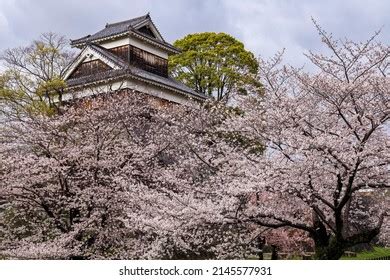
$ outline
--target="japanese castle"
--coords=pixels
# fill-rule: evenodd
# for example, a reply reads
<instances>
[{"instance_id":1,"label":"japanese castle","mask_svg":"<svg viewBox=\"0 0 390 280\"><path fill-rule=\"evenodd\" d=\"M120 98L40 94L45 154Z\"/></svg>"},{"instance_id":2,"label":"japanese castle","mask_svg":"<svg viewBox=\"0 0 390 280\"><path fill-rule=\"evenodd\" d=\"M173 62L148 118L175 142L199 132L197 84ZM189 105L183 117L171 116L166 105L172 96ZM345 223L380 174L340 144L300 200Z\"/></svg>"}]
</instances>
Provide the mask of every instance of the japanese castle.
<instances>
[{"instance_id":1,"label":"japanese castle","mask_svg":"<svg viewBox=\"0 0 390 280\"><path fill-rule=\"evenodd\" d=\"M88 35L75 40L71 40L71 46L82 50L68 67L65 74L65 80L68 86L68 95L66 99L77 98L103 93L127 90L145 93L167 101L183 104L190 100L201 101L205 100L206 96L196 92L168 75L168 56L180 53L179 49L166 42L153 22L149 14L143 16L124 21L106 24L105 28L92 35Z\"/></svg>"}]
</instances>

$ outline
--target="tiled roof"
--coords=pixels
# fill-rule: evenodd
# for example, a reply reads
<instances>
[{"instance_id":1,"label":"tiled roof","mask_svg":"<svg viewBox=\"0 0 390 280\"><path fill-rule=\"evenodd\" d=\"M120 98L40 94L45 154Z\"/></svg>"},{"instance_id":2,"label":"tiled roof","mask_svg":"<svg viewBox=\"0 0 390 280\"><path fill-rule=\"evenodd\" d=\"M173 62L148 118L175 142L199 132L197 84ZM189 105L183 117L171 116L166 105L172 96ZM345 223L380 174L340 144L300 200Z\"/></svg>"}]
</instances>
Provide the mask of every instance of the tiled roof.
<instances>
[{"instance_id":1,"label":"tiled roof","mask_svg":"<svg viewBox=\"0 0 390 280\"><path fill-rule=\"evenodd\" d=\"M148 82L152 82L159 86L172 89L193 97L199 99L199 98L203 100L207 99L207 96L196 92L185 85L181 83L170 77L166 78L134 67L129 67L131 68L116 70L110 70L98 73L93 75L85 76L78 78L69 79L66 81L69 88L86 85L88 84L110 79L115 80L125 78L137 78Z\"/></svg>"},{"instance_id":2,"label":"tiled roof","mask_svg":"<svg viewBox=\"0 0 390 280\"><path fill-rule=\"evenodd\" d=\"M204 99L208 98L206 96L195 91L190 88L184 84L176 80L171 77L163 77L158 75L139 68L133 67L135 66L130 66L130 70L133 75L143 78L147 80L153 81L157 83L165 85L187 93L191 95L199 97L203 99Z\"/></svg>"},{"instance_id":3,"label":"tiled roof","mask_svg":"<svg viewBox=\"0 0 390 280\"><path fill-rule=\"evenodd\" d=\"M190 96L197 98L204 99L208 99L205 95L198 93L182 83L176 80L171 77L164 77L133 66L128 63L119 57L110 52L106 49L98 45L90 44L89 47L90 47L104 57L119 66L122 69L116 70L110 70L87 76L67 80L68 87L75 87L84 85L90 83L97 82L109 79L118 79L126 77L138 79L156 84L158 86L169 88L183 93Z\"/></svg>"},{"instance_id":4,"label":"tiled roof","mask_svg":"<svg viewBox=\"0 0 390 280\"><path fill-rule=\"evenodd\" d=\"M71 41L72 45L82 43L90 42L94 40L119 34L129 31L130 28L139 23L145 20L146 20L148 15L144 15L146 16L139 17L124 21L110 24L106 24L105 28L99 31L92 35L88 35L78 39L74 40Z\"/></svg>"},{"instance_id":5,"label":"tiled roof","mask_svg":"<svg viewBox=\"0 0 390 280\"><path fill-rule=\"evenodd\" d=\"M92 35L88 35L71 41L71 45L73 46L86 44L92 42L117 35L124 34L128 32L132 32L136 34L154 42L154 43L162 45L175 51L178 51L174 46L162 40L157 39L140 32L136 31L136 26L146 21L152 22L149 14L143 16L119 22L108 24L106 24L105 28L99 31Z\"/></svg>"}]
</instances>

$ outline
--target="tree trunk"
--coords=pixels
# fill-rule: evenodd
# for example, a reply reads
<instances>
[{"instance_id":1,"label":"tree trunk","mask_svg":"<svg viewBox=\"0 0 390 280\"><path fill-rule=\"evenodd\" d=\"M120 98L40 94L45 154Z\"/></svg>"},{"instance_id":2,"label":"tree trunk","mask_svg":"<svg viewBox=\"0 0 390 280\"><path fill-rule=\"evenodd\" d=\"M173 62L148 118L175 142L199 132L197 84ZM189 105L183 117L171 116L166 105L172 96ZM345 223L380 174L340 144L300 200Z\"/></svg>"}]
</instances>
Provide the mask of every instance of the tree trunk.
<instances>
[{"instance_id":1,"label":"tree trunk","mask_svg":"<svg viewBox=\"0 0 390 280\"><path fill-rule=\"evenodd\" d=\"M314 258L316 259L325 260L337 260L341 258L344 253L345 249L346 249L343 243L331 237L327 246L316 246L315 249L315 254Z\"/></svg>"},{"instance_id":2,"label":"tree trunk","mask_svg":"<svg viewBox=\"0 0 390 280\"><path fill-rule=\"evenodd\" d=\"M271 260L277 260L278 258L278 254L277 249L275 245L271 245Z\"/></svg>"},{"instance_id":3,"label":"tree trunk","mask_svg":"<svg viewBox=\"0 0 390 280\"><path fill-rule=\"evenodd\" d=\"M320 220L316 214L313 214L313 227L315 230L315 232L310 234L310 235L314 242L315 248L315 254L314 258L324 260L336 260L340 258L343 254L346 249L342 241L336 239L336 237L332 237L327 231L326 227Z\"/></svg>"},{"instance_id":4,"label":"tree trunk","mask_svg":"<svg viewBox=\"0 0 390 280\"><path fill-rule=\"evenodd\" d=\"M315 245L315 258L325 260L335 260L340 259L343 255L346 249L358 244L369 243L373 238L379 234L381 222L378 227L355 234L346 238L339 238L325 234L326 230L325 228L322 230L319 229L316 233L311 236L313 238Z\"/></svg>"}]
</instances>

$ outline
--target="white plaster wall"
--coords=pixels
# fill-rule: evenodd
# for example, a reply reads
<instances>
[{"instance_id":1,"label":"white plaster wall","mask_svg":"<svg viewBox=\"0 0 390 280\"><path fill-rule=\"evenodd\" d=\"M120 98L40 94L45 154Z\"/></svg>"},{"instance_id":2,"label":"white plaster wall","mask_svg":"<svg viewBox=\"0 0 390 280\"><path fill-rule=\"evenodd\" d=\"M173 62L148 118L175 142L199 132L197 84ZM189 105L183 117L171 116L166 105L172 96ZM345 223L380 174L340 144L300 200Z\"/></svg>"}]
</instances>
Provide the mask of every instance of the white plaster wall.
<instances>
[{"instance_id":1,"label":"white plaster wall","mask_svg":"<svg viewBox=\"0 0 390 280\"><path fill-rule=\"evenodd\" d=\"M114 91L121 89L132 89L138 91L166 100L180 104L185 105L189 105L193 103L188 99L185 95L166 89L141 81L134 79L129 79L123 81L105 84L100 85L81 89L70 93L64 94L63 101L68 101L76 98L80 98L99 94Z\"/></svg>"},{"instance_id":2,"label":"white plaster wall","mask_svg":"<svg viewBox=\"0 0 390 280\"><path fill-rule=\"evenodd\" d=\"M131 38L127 37L128 38L119 38L112 41L102 42L104 43L99 43L101 46L108 49L117 47L129 44L139 48L156 55L166 59L168 59L168 53L165 51L136 38L130 37Z\"/></svg>"},{"instance_id":3,"label":"white plaster wall","mask_svg":"<svg viewBox=\"0 0 390 280\"><path fill-rule=\"evenodd\" d=\"M103 46L103 47L108 49L117 47L130 44L130 41L128 37L124 37L126 38L117 38L112 41L102 42L104 43L99 43L99 45Z\"/></svg>"},{"instance_id":4,"label":"white plaster wall","mask_svg":"<svg viewBox=\"0 0 390 280\"><path fill-rule=\"evenodd\" d=\"M188 98L182 94L163 88L143 82L144 81L134 80L128 80L126 83L126 87L132 89L163 99L173 102L181 104L185 104L189 102Z\"/></svg>"}]
</instances>

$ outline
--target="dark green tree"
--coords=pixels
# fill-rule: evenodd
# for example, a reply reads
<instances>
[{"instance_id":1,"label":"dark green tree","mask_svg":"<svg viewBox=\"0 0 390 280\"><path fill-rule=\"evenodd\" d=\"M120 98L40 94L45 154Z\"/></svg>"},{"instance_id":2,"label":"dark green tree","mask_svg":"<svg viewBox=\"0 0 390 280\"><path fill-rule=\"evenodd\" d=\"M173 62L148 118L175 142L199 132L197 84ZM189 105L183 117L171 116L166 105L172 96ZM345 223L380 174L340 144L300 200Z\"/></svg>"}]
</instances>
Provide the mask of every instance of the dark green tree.
<instances>
[{"instance_id":1,"label":"dark green tree","mask_svg":"<svg viewBox=\"0 0 390 280\"><path fill-rule=\"evenodd\" d=\"M212 96L218 100L227 102L231 96L232 92L245 93L250 89L259 90L261 86L255 79L258 68L258 63L253 54L249 51L245 50L243 43L228 34L211 32L206 32L187 35L182 39L177 40L174 44L177 48L181 49L182 53L170 57L169 63L171 75L195 90L206 95Z\"/></svg>"}]
</instances>

